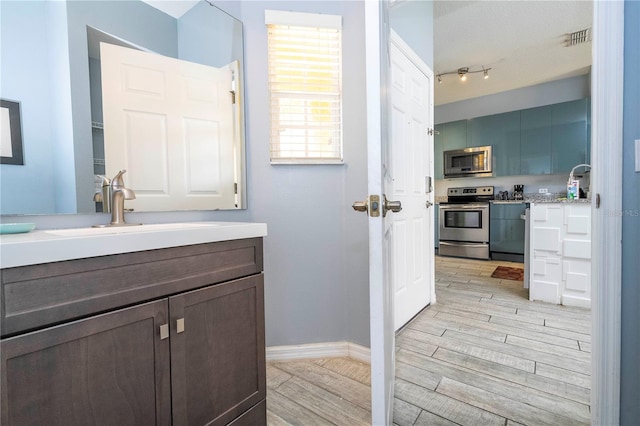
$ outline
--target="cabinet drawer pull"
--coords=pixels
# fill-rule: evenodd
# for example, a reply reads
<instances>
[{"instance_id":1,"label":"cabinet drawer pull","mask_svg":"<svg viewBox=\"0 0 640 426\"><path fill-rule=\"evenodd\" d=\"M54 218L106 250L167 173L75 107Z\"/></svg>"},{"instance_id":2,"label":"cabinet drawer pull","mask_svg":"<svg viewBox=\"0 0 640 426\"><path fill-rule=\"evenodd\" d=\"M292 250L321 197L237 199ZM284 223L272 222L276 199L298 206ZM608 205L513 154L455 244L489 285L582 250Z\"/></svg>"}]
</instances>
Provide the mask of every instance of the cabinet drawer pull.
<instances>
[{"instance_id":1,"label":"cabinet drawer pull","mask_svg":"<svg viewBox=\"0 0 640 426\"><path fill-rule=\"evenodd\" d=\"M169 325L167 324L162 324L164 325L160 325L160 339L163 340L168 338L169 336Z\"/></svg>"},{"instance_id":2,"label":"cabinet drawer pull","mask_svg":"<svg viewBox=\"0 0 640 426\"><path fill-rule=\"evenodd\" d=\"M177 333L181 333L184 332L184 318L179 318L181 319L177 319L176 324L176 331Z\"/></svg>"}]
</instances>

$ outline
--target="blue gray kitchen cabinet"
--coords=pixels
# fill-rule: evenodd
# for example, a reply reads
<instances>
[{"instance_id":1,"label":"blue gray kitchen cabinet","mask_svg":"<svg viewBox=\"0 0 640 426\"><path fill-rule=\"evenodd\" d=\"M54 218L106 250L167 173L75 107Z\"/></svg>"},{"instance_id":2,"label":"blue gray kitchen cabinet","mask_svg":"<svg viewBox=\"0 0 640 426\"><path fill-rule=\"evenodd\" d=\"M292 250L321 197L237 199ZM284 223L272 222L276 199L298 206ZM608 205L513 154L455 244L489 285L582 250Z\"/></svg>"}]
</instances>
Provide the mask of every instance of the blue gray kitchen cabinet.
<instances>
[{"instance_id":1,"label":"blue gray kitchen cabinet","mask_svg":"<svg viewBox=\"0 0 640 426\"><path fill-rule=\"evenodd\" d=\"M496 204L492 203L490 207L490 249L493 259L494 253L500 253L524 255L525 222L520 216L525 213L526 204L522 203L512 204Z\"/></svg>"},{"instance_id":2,"label":"blue gray kitchen cabinet","mask_svg":"<svg viewBox=\"0 0 640 426\"><path fill-rule=\"evenodd\" d=\"M461 149L467 147L467 120L453 121L455 122L444 123L444 129L445 139L444 150L450 150Z\"/></svg>"},{"instance_id":3,"label":"blue gray kitchen cabinet","mask_svg":"<svg viewBox=\"0 0 640 426\"><path fill-rule=\"evenodd\" d=\"M486 146L488 145L493 147L493 176L521 175L520 156L520 111L514 111L505 113L475 118L468 121L469 135L467 143L469 147Z\"/></svg>"},{"instance_id":4,"label":"blue gray kitchen cabinet","mask_svg":"<svg viewBox=\"0 0 640 426\"><path fill-rule=\"evenodd\" d=\"M551 173L568 173L571 169L575 165L587 162L588 158L588 107L589 103L587 98L574 101L566 102L552 105L551 142Z\"/></svg>"},{"instance_id":5,"label":"blue gray kitchen cabinet","mask_svg":"<svg viewBox=\"0 0 640 426\"><path fill-rule=\"evenodd\" d=\"M547 174L551 174L551 139L552 108L551 105L523 110L521 112L521 174L526 175Z\"/></svg>"},{"instance_id":6,"label":"blue gray kitchen cabinet","mask_svg":"<svg viewBox=\"0 0 640 426\"><path fill-rule=\"evenodd\" d=\"M443 152L449 150L461 149L466 147L467 135L467 120L461 120L437 125L433 126L437 132L434 138L434 174L436 179L443 179Z\"/></svg>"},{"instance_id":7,"label":"blue gray kitchen cabinet","mask_svg":"<svg viewBox=\"0 0 640 426\"><path fill-rule=\"evenodd\" d=\"M444 141L444 124L439 124L434 126L435 133L434 138L434 179L444 179L443 170L443 163Z\"/></svg>"}]
</instances>

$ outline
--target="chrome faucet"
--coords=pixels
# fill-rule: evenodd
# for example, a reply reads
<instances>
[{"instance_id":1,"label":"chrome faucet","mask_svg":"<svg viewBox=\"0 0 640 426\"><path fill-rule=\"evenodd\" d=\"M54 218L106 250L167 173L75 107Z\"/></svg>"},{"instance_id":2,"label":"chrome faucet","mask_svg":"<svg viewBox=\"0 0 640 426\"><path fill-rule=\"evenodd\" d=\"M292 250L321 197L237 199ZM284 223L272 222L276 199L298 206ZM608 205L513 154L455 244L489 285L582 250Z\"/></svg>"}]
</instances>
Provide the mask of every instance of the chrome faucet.
<instances>
[{"instance_id":1,"label":"chrome faucet","mask_svg":"<svg viewBox=\"0 0 640 426\"><path fill-rule=\"evenodd\" d=\"M131 189L125 187L122 176L127 170L121 170L111 181L109 185L109 189L111 213L111 222L106 225L93 225L96 227L123 226L129 226L142 225L139 223L126 223L124 216L124 201L134 199L136 198L135 192Z\"/></svg>"}]
</instances>

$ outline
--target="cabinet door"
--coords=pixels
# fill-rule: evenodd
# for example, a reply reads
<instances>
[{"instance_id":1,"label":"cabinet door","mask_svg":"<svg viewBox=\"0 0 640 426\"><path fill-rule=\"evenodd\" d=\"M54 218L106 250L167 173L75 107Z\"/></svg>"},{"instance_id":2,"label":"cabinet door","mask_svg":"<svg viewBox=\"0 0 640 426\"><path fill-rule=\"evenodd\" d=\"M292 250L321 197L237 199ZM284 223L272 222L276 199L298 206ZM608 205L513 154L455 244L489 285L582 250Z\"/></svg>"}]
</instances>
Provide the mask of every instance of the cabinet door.
<instances>
[{"instance_id":1,"label":"cabinet door","mask_svg":"<svg viewBox=\"0 0 640 426\"><path fill-rule=\"evenodd\" d=\"M434 126L434 130L436 131L434 138L434 179L443 179L443 161L444 143L445 137L443 124L439 124Z\"/></svg>"},{"instance_id":2,"label":"cabinet door","mask_svg":"<svg viewBox=\"0 0 640 426\"><path fill-rule=\"evenodd\" d=\"M444 123L444 135L445 137L444 150L450 150L461 149L467 147L467 120L460 120L458 121Z\"/></svg>"},{"instance_id":3,"label":"cabinet door","mask_svg":"<svg viewBox=\"0 0 640 426\"><path fill-rule=\"evenodd\" d=\"M480 117L469 120L469 146L493 146L493 172L494 176L508 176L521 174L520 159L520 111L516 111L506 113Z\"/></svg>"},{"instance_id":4,"label":"cabinet door","mask_svg":"<svg viewBox=\"0 0 640 426\"><path fill-rule=\"evenodd\" d=\"M266 365L265 360L263 275L255 275L247 278L216 285L169 298L172 337L171 342L172 390L173 425L222 425L230 422L266 397ZM184 323L184 332L177 328L177 323Z\"/></svg>"},{"instance_id":5,"label":"cabinet door","mask_svg":"<svg viewBox=\"0 0 640 426\"><path fill-rule=\"evenodd\" d=\"M524 254L525 221L521 219L521 215L525 212L526 204L492 204L490 215L490 251L495 252L517 254Z\"/></svg>"},{"instance_id":6,"label":"cabinet door","mask_svg":"<svg viewBox=\"0 0 640 426\"><path fill-rule=\"evenodd\" d=\"M160 340L159 326L167 322L168 312L167 301L163 300L129 308L3 340L1 344L2 374L2 425L42 425L81 426L92 425L167 425L171 423L169 339Z\"/></svg>"},{"instance_id":7,"label":"cabinet door","mask_svg":"<svg viewBox=\"0 0 640 426\"><path fill-rule=\"evenodd\" d=\"M587 99L581 99L579 100L552 105L552 173L569 173L572 168L577 165L586 162L587 158L587 147L588 143L587 136Z\"/></svg>"},{"instance_id":8,"label":"cabinet door","mask_svg":"<svg viewBox=\"0 0 640 426\"><path fill-rule=\"evenodd\" d=\"M542 107L534 108L521 111L521 171L523 175L528 175L547 174L551 173L551 106L544 106Z\"/></svg>"}]
</instances>

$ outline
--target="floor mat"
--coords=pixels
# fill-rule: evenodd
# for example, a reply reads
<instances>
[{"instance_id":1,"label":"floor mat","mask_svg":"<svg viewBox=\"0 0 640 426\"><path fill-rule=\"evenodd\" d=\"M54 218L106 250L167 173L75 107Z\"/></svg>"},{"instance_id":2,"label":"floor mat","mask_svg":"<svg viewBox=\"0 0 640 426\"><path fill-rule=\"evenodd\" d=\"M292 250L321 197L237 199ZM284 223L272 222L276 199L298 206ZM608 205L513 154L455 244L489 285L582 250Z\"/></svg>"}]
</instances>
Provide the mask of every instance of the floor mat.
<instances>
[{"instance_id":1,"label":"floor mat","mask_svg":"<svg viewBox=\"0 0 640 426\"><path fill-rule=\"evenodd\" d=\"M498 266L492 274L491 277L495 278L513 280L519 281L523 281L524 277L524 270L520 268Z\"/></svg>"}]
</instances>

